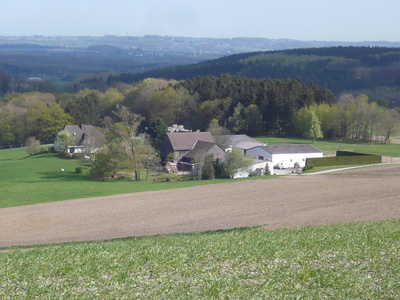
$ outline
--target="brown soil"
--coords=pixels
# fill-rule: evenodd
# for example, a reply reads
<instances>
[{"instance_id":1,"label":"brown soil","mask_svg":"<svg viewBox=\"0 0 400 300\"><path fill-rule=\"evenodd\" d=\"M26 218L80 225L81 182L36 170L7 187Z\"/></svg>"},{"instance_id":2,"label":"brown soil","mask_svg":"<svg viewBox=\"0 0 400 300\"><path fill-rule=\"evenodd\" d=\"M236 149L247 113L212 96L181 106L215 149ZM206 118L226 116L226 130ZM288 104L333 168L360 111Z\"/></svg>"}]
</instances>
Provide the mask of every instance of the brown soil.
<instances>
[{"instance_id":1,"label":"brown soil","mask_svg":"<svg viewBox=\"0 0 400 300\"><path fill-rule=\"evenodd\" d=\"M388 165L384 166L340 171L340 175L287 176L269 180L255 180L162 191L137 193L66 201L0 209L0 246L24 245L87 240L99 240L135 236L204 231L248 226L265 225L267 229L365 221L373 221L400 218L400 165Z\"/></svg>"}]
</instances>

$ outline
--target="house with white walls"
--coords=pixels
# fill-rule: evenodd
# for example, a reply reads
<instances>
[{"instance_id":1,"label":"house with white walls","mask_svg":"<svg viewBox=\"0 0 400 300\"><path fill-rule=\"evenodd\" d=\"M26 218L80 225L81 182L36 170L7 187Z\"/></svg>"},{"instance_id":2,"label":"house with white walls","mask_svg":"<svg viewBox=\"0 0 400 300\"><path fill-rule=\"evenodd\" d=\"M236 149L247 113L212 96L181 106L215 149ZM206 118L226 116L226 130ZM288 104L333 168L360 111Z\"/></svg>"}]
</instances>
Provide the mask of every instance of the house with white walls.
<instances>
[{"instance_id":1,"label":"house with white walls","mask_svg":"<svg viewBox=\"0 0 400 300\"><path fill-rule=\"evenodd\" d=\"M260 161L265 160L271 162L274 168L293 168L296 162L300 167L304 167L306 162L306 158L314 158L323 157L323 152L311 145L307 144L286 144L288 145L257 146L245 150L245 155L252 155L260 160Z\"/></svg>"}]
</instances>

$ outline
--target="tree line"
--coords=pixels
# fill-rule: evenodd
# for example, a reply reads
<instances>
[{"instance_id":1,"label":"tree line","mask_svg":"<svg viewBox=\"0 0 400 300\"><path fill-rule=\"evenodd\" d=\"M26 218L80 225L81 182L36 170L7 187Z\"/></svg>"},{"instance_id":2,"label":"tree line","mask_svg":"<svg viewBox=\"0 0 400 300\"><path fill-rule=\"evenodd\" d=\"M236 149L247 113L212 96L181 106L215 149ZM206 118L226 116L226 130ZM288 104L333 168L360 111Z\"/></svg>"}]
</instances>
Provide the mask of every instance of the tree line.
<instances>
[{"instance_id":1,"label":"tree line","mask_svg":"<svg viewBox=\"0 0 400 300\"><path fill-rule=\"evenodd\" d=\"M139 81L147 77L159 77L180 80L184 80L199 76L204 76L208 75L219 76L226 73L254 78L260 78L291 79L301 78L306 83L313 82L320 86L326 85L337 95L350 92L356 95L367 94L371 100L377 102L382 99L389 100L392 107L400 106L400 93L398 87L400 81L399 72L400 48L378 47L327 47L325 48L312 48L237 54L195 64L172 67L140 73L128 73L110 76L107 80L109 84L120 81L125 82Z\"/></svg>"},{"instance_id":2,"label":"tree line","mask_svg":"<svg viewBox=\"0 0 400 300\"><path fill-rule=\"evenodd\" d=\"M310 120L316 119L317 125L321 131L318 137L337 138L345 140L353 140L371 143L375 141L386 143L389 142L390 137L399 132L400 119L400 115L397 110L387 108L380 106L375 102L370 102L366 95L362 95L355 97L350 94L344 94L333 104L315 104L302 108L297 112L296 125L296 135L301 136L312 137L314 136L307 136L309 132L308 128Z\"/></svg>"},{"instance_id":3,"label":"tree line","mask_svg":"<svg viewBox=\"0 0 400 300\"><path fill-rule=\"evenodd\" d=\"M306 84L299 79L253 79L241 76L224 74L219 76L201 76L182 81L148 78L136 83L130 84L115 82L112 87L102 91L91 89L84 89L74 93L49 93L35 92L6 94L0 101L0 145L24 143L29 137L35 137L45 143L52 143L57 132L68 124L88 124L105 127L104 119L111 116L117 105L122 105L143 118L138 130L149 134L152 138L152 143L157 149L168 125L181 124L192 130L206 130L212 122L228 129L233 133L245 133L251 136L294 136L303 134L301 122L306 110L314 110L320 122L325 137L370 140L377 134L385 136L394 134L390 131L382 134L383 120L372 124L372 120L388 119L385 114L390 114L395 125L398 116L396 111L385 106L371 103L363 96L343 96L336 105L333 92L326 87L321 88L313 83ZM351 114L357 112L361 116L357 119ZM358 125L351 124L353 120L360 120ZM366 112L373 114L374 118L368 117ZM361 122L365 119L369 120L367 125ZM358 111L362 108L364 115ZM343 119L344 114L349 117ZM359 128L364 127L364 132Z\"/></svg>"}]
</instances>

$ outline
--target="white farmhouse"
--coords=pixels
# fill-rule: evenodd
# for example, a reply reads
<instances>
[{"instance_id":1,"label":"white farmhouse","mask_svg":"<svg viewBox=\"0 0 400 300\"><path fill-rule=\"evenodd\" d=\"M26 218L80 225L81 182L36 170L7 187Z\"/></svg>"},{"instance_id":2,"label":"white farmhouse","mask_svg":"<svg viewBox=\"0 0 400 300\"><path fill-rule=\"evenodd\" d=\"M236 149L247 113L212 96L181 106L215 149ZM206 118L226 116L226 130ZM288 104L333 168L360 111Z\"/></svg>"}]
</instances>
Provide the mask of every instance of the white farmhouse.
<instances>
[{"instance_id":1,"label":"white farmhouse","mask_svg":"<svg viewBox=\"0 0 400 300\"><path fill-rule=\"evenodd\" d=\"M299 163L300 167L304 167L306 162L306 158L314 158L323 157L323 152L311 145L307 144L290 144L288 145L260 146L256 146L252 148L246 150L245 154L247 155L251 154L252 155L260 160L265 160L271 162L275 168L293 168L295 163Z\"/></svg>"}]
</instances>

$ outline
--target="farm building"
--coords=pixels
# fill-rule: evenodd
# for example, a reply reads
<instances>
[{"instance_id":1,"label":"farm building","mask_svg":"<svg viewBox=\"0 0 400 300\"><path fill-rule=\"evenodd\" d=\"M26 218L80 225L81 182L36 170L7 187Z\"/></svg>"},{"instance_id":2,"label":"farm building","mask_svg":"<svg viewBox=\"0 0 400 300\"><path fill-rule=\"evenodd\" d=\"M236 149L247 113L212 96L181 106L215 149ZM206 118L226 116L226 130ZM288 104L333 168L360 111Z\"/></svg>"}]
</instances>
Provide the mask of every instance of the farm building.
<instances>
[{"instance_id":1,"label":"farm building","mask_svg":"<svg viewBox=\"0 0 400 300\"><path fill-rule=\"evenodd\" d=\"M99 141L104 139L103 135L99 129L92 125L66 125L64 128L65 131L69 132L76 142L76 145L71 145L67 146L67 149L68 153L72 154L77 153L81 153L85 152L84 145L85 141L86 141L90 138L97 138Z\"/></svg>"},{"instance_id":2,"label":"farm building","mask_svg":"<svg viewBox=\"0 0 400 300\"><path fill-rule=\"evenodd\" d=\"M252 155L260 160L264 160L272 162L275 168L293 168L295 163L299 163L300 167L304 167L306 162L306 158L314 158L323 157L323 152L311 145L307 144L291 144L289 145L260 146L256 146L252 148L244 150L246 155Z\"/></svg>"},{"instance_id":3,"label":"farm building","mask_svg":"<svg viewBox=\"0 0 400 300\"><path fill-rule=\"evenodd\" d=\"M267 145L263 143L244 134L240 134L236 135L225 135L217 137L214 138L219 139L220 139L224 145L227 149L234 148L238 149L243 153L248 149L250 149L256 146L263 146Z\"/></svg>"},{"instance_id":4,"label":"farm building","mask_svg":"<svg viewBox=\"0 0 400 300\"><path fill-rule=\"evenodd\" d=\"M207 155L211 155L215 159L219 159L223 160L225 156L225 151L215 143L201 141L199 139L194 146L192 150L188 151L181 159L178 164L178 170L192 171L197 157L203 157Z\"/></svg>"},{"instance_id":5,"label":"farm building","mask_svg":"<svg viewBox=\"0 0 400 300\"><path fill-rule=\"evenodd\" d=\"M160 154L163 161L166 161L167 155L170 153L174 153L174 163L179 162L186 153L193 149L197 141L202 141L211 143L215 143L213 138L210 132L175 132L173 133L168 133L162 142Z\"/></svg>"}]
</instances>

